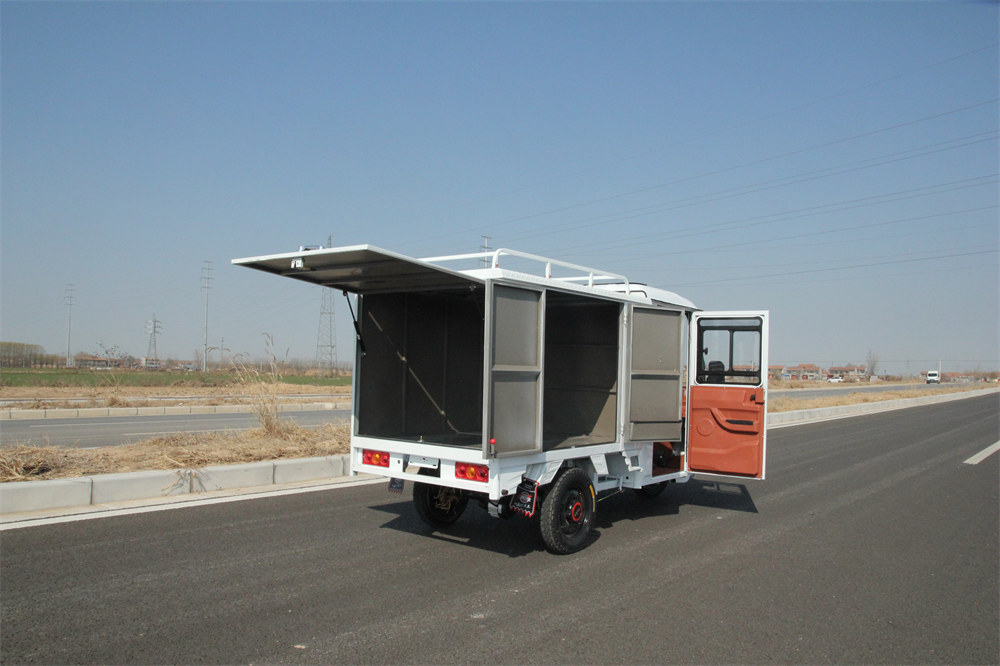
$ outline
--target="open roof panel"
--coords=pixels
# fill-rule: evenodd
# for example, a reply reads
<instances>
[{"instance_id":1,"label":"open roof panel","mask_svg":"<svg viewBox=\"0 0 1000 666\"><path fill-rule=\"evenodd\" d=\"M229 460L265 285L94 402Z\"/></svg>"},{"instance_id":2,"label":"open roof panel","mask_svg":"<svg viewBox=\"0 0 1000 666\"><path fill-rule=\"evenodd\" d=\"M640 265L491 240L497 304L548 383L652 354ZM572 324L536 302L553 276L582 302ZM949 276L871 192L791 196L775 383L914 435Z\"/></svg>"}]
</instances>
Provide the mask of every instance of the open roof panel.
<instances>
[{"instance_id":1,"label":"open roof panel","mask_svg":"<svg viewBox=\"0 0 1000 666\"><path fill-rule=\"evenodd\" d=\"M245 266L266 272L289 277L311 283L360 294L406 291L428 291L468 287L483 282L465 274L369 245L311 250L231 260L232 264Z\"/></svg>"}]
</instances>

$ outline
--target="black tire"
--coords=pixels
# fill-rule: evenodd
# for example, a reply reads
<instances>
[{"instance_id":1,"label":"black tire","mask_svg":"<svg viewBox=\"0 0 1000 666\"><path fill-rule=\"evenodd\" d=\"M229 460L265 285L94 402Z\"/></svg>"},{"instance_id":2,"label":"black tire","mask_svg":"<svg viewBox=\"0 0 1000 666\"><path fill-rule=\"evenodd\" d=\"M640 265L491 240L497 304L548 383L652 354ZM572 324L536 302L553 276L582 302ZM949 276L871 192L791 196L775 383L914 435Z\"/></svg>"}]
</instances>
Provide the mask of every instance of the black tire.
<instances>
[{"instance_id":1,"label":"black tire","mask_svg":"<svg viewBox=\"0 0 1000 666\"><path fill-rule=\"evenodd\" d=\"M667 486L667 482L659 482L634 489L634 492L640 497L648 499L654 498L661 494Z\"/></svg>"},{"instance_id":2,"label":"black tire","mask_svg":"<svg viewBox=\"0 0 1000 666\"><path fill-rule=\"evenodd\" d=\"M413 488L413 499L416 512L423 522L432 527L439 528L447 527L457 521L464 511L469 499L456 489L416 482Z\"/></svg>"},{"instance_id":3,"label":"black tire","mask_svg":"<svg viewBox=\"0 0 1000 666\"><path fill-rule=\"evenodd\" d=\"M582 468L568 468L559 475L543 499L540 514L540 528L543 541L550 552L557 554L567 554L575 552L587 545L593 527L594 513L596 509L596 497L590 477Z\"/></svg>"}]
</instances>

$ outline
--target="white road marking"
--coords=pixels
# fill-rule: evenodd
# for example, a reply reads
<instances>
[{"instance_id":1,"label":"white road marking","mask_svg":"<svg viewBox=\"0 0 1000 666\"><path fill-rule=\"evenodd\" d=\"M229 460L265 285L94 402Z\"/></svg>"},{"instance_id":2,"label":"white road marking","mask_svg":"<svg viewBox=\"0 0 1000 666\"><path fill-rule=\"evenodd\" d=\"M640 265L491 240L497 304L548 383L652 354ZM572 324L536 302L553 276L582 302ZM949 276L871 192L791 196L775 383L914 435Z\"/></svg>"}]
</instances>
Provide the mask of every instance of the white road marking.
<instances>
[{"instance_id":1,"label":"white road marking","mask_svg":"<svg viewBox=\"0 0 1000 666\"><path fill-rule=\"evenodd\" d=\"M179 434L177 435L198 434L215 433L231 431L234 429L230 429L192 430L170 431L132 432L134 433L123 433L121 437L142 436L153 436Z\"/></svg>"},{"instance_id":2,"label":"white road marking","mask_svg":"<svg viewBox=\"0 0 1000 666\"><path fill-rule=\"evenodd\" d=\"M1000 441L999 441L990 446L964 461L964 464L969 464L973 465L978 464L987 458L991 455L1000 451Z\"/></svg>"},{"instance_id":3,"label":"white road marking","mask_svg":"<svg viewBox=\"0 0 1000 666\"><path fill-rule=\"evenodd\" d=\"M111 423L85 423L63 424L48 424L30 425L29 428L41 429L60 428L103 428L118 425L125 425L140 424L145 425L159 423L175 424L197 423L201 421L200 419L193 419L157 420L145 419L140 417L135 420L122 420ZM237 417L235 420L241 421L246 419ZM228 420L226 419L215 419L218 420Z\"/></svg>"}]
</instances>

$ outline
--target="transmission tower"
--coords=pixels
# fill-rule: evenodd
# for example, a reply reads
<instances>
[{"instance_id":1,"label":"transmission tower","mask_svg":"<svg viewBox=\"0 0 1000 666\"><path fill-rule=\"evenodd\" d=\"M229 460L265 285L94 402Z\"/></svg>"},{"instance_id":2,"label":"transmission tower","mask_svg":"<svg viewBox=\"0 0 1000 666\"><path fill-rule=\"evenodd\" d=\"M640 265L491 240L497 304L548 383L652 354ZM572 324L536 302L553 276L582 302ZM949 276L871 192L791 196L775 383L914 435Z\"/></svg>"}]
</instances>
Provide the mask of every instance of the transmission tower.
<instances>
[{"instance_id":1,"label":"transmission tower","mask_svg":"<svg viewBox=\"0 0 1000 666\"><path fill-rule=\"evenodd\" d=\"M483 235L483 243L480 248L480 252L489 252L490 250L489 244L490 238L489 236ZM488 257L484 257L482 261L484 267L489 269L490 265L490 260Z\"/></svg>"},{"instance_id":2,"label":"transmission tower","mask_svg":"<svg viewBox=\"0 0 1000 666\"><path fill-rule=\"evenodd\" d=\"M333 376L337 361L336 350L335 306L334 302L335 290L327 287L322 287L322 296L317 340L316 359L317 365L323 375ZM326 247L332 247L332 235L328 239Z\"/></svg>"},{"instance_id":3,"label":"transmission tower","mask_svg":"<svg viewBox=\"0 0 1000 666\"><path fill-rule=\"evenodd\" d=\"M147 331L149 334L149 341L146 364L148 367L159 368L159 362L156 339L157 335L162 332L161 322L157 319L154 312L152 320L147 321Z\"/></svg>"},{"instance_id":4,"label":"transmission tower","mask_svg":"<svg viewBox=\"0 0 1000 666\"><path fill-rule=\"evenodd\" d=\"M74 284L71 283L67 285L64 298L64 302L67 308L67 341L66 364L67 369L74 366L71 351L71 334L72 308L74 301Z\"/></svg>"},{"instance_id":5,"label":"transmission tower","mask_svg":"<svg viewBox=\"0 0 1000 666\"><path fill-rule=\"evenodd\" d=\"M203 261L202 276L202 288L205 293L204 343L202 363L202 372L207 371L208 341L208 297L211 286L211 261Z\"/></svg>"}]
</instances>

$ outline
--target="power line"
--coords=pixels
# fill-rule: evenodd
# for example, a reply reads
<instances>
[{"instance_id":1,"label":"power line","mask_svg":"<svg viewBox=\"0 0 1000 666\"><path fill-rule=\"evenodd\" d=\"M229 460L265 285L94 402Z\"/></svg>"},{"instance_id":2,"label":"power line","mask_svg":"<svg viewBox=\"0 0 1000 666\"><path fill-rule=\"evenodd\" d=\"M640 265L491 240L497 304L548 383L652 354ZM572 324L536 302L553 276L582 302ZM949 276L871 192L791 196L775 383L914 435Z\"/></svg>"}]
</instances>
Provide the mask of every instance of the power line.
<instances>
[{"instance_id":1,"label":"power line","mask_svg":"<svg viewBox=\"0 0 1000 666\"><path fill-rule=\"evenodd\" d=\"M681 140L574 171L551 177L520 187L493 195L464 202L464 205L474 205L533 189L556 181L563 180L668 150L684 144L723 134L789 113L797 111L841 97L872 88L958 60L979 54L997 47L998 41L993 43L862 85L842 90L821 98L814 99L784 109L730 125L721 129L706 132ZM439 236L425 236L422 240L434 240L455 235L453 231ZM893 127L900 127L922 121L918 119ZM963 109L933 116L934 119ZM415 216L409 219L418 219L422 216ZM985 102L969 108L992 102Z\"/></svg>"},{"instance_id":2,"label":"power line","mask_svg":"<svg viewBox=\"0 0 1000 666\"><path fill-rule=\"evenodd\" d=\"M734 282L740 282L777 277L782 277L848 270L860 268L875 267L916 262L990 254L997 254L1000 250L996 249L979 250L949 254L943 254L925 257L902 259L850 265L844 265L827 268L820 268L758 275L746 277L730 278L692 282L679 283L672 286L676 287L683 287Z\"/></svg>"},{"instance_id":3,"label":"power line","mask_svg":"<svg viewBox=\"0 0 1000 666\"><path fill-rule=\"evenodd\" d=\"M578 230L585 227L594 227L699 205L716 202L844 174L964 147L998 139L996 130L938 144L888 154L877 157L811 171L797 173L779 178L655 204L639 208L598 216L588 220L568 222L550 227L545 230L514 237L520 240L562 233L568 229ZM941 148L946 144L952 144L964 140L968 142ZM920 153L914 151L928 149Z\"/></svg>"},{"instance_id":4,"label":"power line","mask_svg":"<svg viewBox=\"0 0 1000 666\"><path fill-rule=\"evenodd\" d=\"M734 248L744 248L749 246L825 235L836 234L906 223L976 212L988 210L995 210L999 206L995 205L952 211L947 211L920 216L916 216L849 226L839 226L833 229L826 229L768 238L759 238L709 247L694 248L640 255L630 254L629 258L633 260L645 257L662 257L678 255L684 255L689 256L697 253L712 252Z\"/></svg>"},{"instance_id":5,"label":"power line","mask_svg":"<svg viewBox=\"0 0 1000 666\"><path fill-rule=\"evenodd\" d=\"M863 138L868 138L879 134L938 119L951 115L997 103L1000 97L987 100L895 124L877 129L790 151L718 169L599 198L533 213L491 223L493 227L502 226L595 205L657 190L753 166L758 166L765 163L825 148ZM436 236L423 237L425 241L453 235L454 231Z\"/></svg>"}]
</instances>

